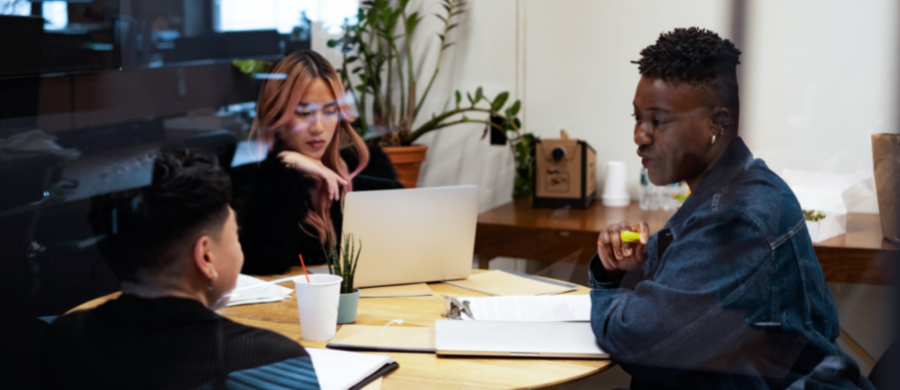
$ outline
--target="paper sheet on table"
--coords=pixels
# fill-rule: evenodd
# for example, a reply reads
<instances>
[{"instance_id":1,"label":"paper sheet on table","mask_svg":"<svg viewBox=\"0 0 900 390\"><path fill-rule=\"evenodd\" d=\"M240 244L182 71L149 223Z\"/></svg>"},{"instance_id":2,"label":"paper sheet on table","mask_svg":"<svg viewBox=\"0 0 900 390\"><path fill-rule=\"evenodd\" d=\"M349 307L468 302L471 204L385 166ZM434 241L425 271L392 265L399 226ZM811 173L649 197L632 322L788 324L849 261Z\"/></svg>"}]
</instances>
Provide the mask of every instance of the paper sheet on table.
<instances>
[{"instance_id":1,"label":"paper sheet on table","mask_svg":"<svg viewBox=\"0 0 900 390\"><path fill-rule=\"evenodd\" d=\"M317 348L305 348L311 358L321 390L344 390L349 389L375 373L385 366L394 362L394 358L389 356L359 353Z\"/></svg>"},{"instance_id":2,"label":"paper sheet on table","mask_svg":"<svg viewBox=\"0 0 900 390\"><path fill-rule=\"evenodd\" d=\"M540 277L499 270L495 270L486 272L475 274L464 280L447 281L444 283L488 295L497 296L551 295L577 290L577 286L545 279Z\"/></svg>"},{"instance_id":3,"label":"paper sheet on table","mask_svg":"<svg viewBox=\"0 0 900 390\"><path fill-rule=\"evenodd\" d=\"M564 295L562 296L521 296L499 297L459 297L460 301L467 300L476 320L501 321L545 321L575 322L590 321L591 303L589 295ZM462 320L471 320L468 316L462 315Z\"/></svg>"},{"instance_id":4,"label":"paper sheet on table","mask_svg":"<svg viewBox=\"0 0 900 390\"><path fill-rule=\"evenodd\" d=\"M246 275L240 274L235 288L232 292L231 298L228 306L233 306L249 304L272 302L276 302L290 297L290 294L293 290L289 288L266 282L266 281Z\"/></svg>"},{"instance_id":5,"label":"paper sheet on table","mask_svg":"<svg viewBox=\"0 0 900 390\"><path fill-rule=\"evenodd\" d=\"M433 293L426 283L419 283L413 284L381 287L363 288L360 289L360 298L374 298L397 297L429 296L433 295Z\"/></svg>"}]
</instances>

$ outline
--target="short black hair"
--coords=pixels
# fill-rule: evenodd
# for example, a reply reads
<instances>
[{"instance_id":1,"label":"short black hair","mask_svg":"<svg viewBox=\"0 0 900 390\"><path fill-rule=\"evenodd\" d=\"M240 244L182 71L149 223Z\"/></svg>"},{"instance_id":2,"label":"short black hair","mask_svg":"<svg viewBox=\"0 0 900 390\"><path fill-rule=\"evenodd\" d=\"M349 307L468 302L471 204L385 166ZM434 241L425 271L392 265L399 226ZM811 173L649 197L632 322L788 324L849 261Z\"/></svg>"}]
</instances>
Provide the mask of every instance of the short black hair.
<instances>
[{"instance_id":1,"label":"short black hair","mask_svg":"<svg viewBox=\"0 0 900 390\"><path fill-rule=\"evenodd\" d=\"M154 159L152 181L149 186L92 197L88 215L90 226L99 239L98 248L115 275L122 281L138 281L139 270L147 275L154 276L164 272L180 260L178 254L192 244L199 234L209 234L217 239L228 216L231 197L231 185L229 176L221 169L215 156L189 150L159 153Z\"/></svg>"},{"instance_id":2,"label":"short black hair","mask_svg":"<svg viewBox=\"0 0 900 390\"><path fill-rule=\"evenodd\" d=\"M662 33L656 42L640 51L641 59L632 63L638 64L640 75L676 82L684 82L696 87L705 88L715 92L720 104L733 110L739 109L738 88L736 70L741 52L730 40L722 38L714 32L696 27L677 28L670 32Z\"/></svg>"}]
</instances>

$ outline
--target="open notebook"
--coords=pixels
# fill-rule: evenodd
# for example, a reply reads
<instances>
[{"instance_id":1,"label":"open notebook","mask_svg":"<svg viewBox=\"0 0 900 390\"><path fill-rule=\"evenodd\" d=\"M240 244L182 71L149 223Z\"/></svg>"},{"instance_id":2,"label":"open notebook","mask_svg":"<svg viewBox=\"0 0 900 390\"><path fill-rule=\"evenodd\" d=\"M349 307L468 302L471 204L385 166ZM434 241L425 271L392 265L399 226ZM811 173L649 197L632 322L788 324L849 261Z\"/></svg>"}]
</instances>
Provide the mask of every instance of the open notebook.
<instances>
[{"instance_id":1,"label":"open notebook","mask_svg":"<svg viewBox=\"0 0 900 390\"><path fill-rule=\"evenodd\" d=\"M400 367L391 356L368 354L316 348L305 348L311 358L321 390L354 390L361 389L369 383L386 374Z\"/></svg>"}]
</instances>

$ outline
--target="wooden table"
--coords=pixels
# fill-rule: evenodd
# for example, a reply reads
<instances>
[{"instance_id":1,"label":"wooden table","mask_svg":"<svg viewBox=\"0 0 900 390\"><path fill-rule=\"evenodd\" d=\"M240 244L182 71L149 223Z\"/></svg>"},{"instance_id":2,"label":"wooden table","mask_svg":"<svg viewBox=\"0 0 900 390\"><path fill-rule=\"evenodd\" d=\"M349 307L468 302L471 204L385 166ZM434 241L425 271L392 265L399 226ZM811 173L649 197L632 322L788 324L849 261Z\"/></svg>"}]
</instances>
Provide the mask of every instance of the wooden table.
<instances>
[{"instance_id":1,"label":"wooden table","mask_svg":"<svg viewBox=\"0 0 900 390\"><path fill-rule=\"evenodd\" d=\"M426 353L381 353L394 357L401 367L383 378L382 389L522 389L551 388L604 371L614 364L609 360L443 357ZM441 283L431 283L430 287L435 295L428 297L377 298L362 298L359 302L356 324L381 326L393 321L402 320L402 324L392 326L432 327L444 310L444 301L440 294L455 296L486 296L482 294ZM236 322L277 332L307 347L324 348L327 342L311 342L302 340L296 301L292 298L280 302L230 307L220 310L221 314ZM82 310L97 306L119 295L115 293L85 303L71 310ZM587 294L590 290L586 287L581 287L572 294ZM303 274L299 267L294 267L288 275ZM286 276L259 277L270 280ZM281 284L293 288L292 282Z\"/></svg>"},{"instance_id":2,"label":"wooden table","mask_svg":"<svg viewBox=\"0 0 900 390\"><path fill-rule=\"evenodd\" d=\"M623 208L608 208L597 203L585 210L549 209L534 209L531 205L531 199L518 199L482 213L478 216L475 251L479 258L479 268L487 268L488 260L499 256L551 262L566 261L586 264L597 250L596 244L599 231L613 223L624 221L634 222L647 221L652 232L661 229L675 211L644 211L635 203ZM813 245L827 280L831 282L894 285L897 263L900 259L900 246L882 238L879 214L848 213L847 233Z\"/></svg>"}]
</instances>

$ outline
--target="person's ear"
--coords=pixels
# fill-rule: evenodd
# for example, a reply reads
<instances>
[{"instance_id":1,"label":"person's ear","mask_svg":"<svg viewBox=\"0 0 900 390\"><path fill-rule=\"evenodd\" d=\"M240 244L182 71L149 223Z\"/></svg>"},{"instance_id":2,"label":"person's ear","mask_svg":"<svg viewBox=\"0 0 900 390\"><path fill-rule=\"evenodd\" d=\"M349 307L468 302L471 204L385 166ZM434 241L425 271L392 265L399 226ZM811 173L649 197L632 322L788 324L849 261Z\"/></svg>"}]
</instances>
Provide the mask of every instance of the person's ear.
<instances>
[{"instance_id":1,"label":"person's ear","mask_svg":"<svg viewBox=\"0 0 900 390\"><path fill-rule=\"evenodd\" d=\"M713 134L719 136L727 129L731 126L732 116L730 110L724 107L719 106L714 109L711 117Z\"/></svg>"},{"instance_id":2,"label":"person's ear","mask_svg":"<svg viewBox=\"0 0 900 390\"><path fill-rule=\"evenodd\" d=\"M212 239L206 235L202 235L194 244L192 252L192 263L197 267L198 271L211 280L215 280L218 276L213 263L212 244Z\"/></svg>"}]
</instances>

